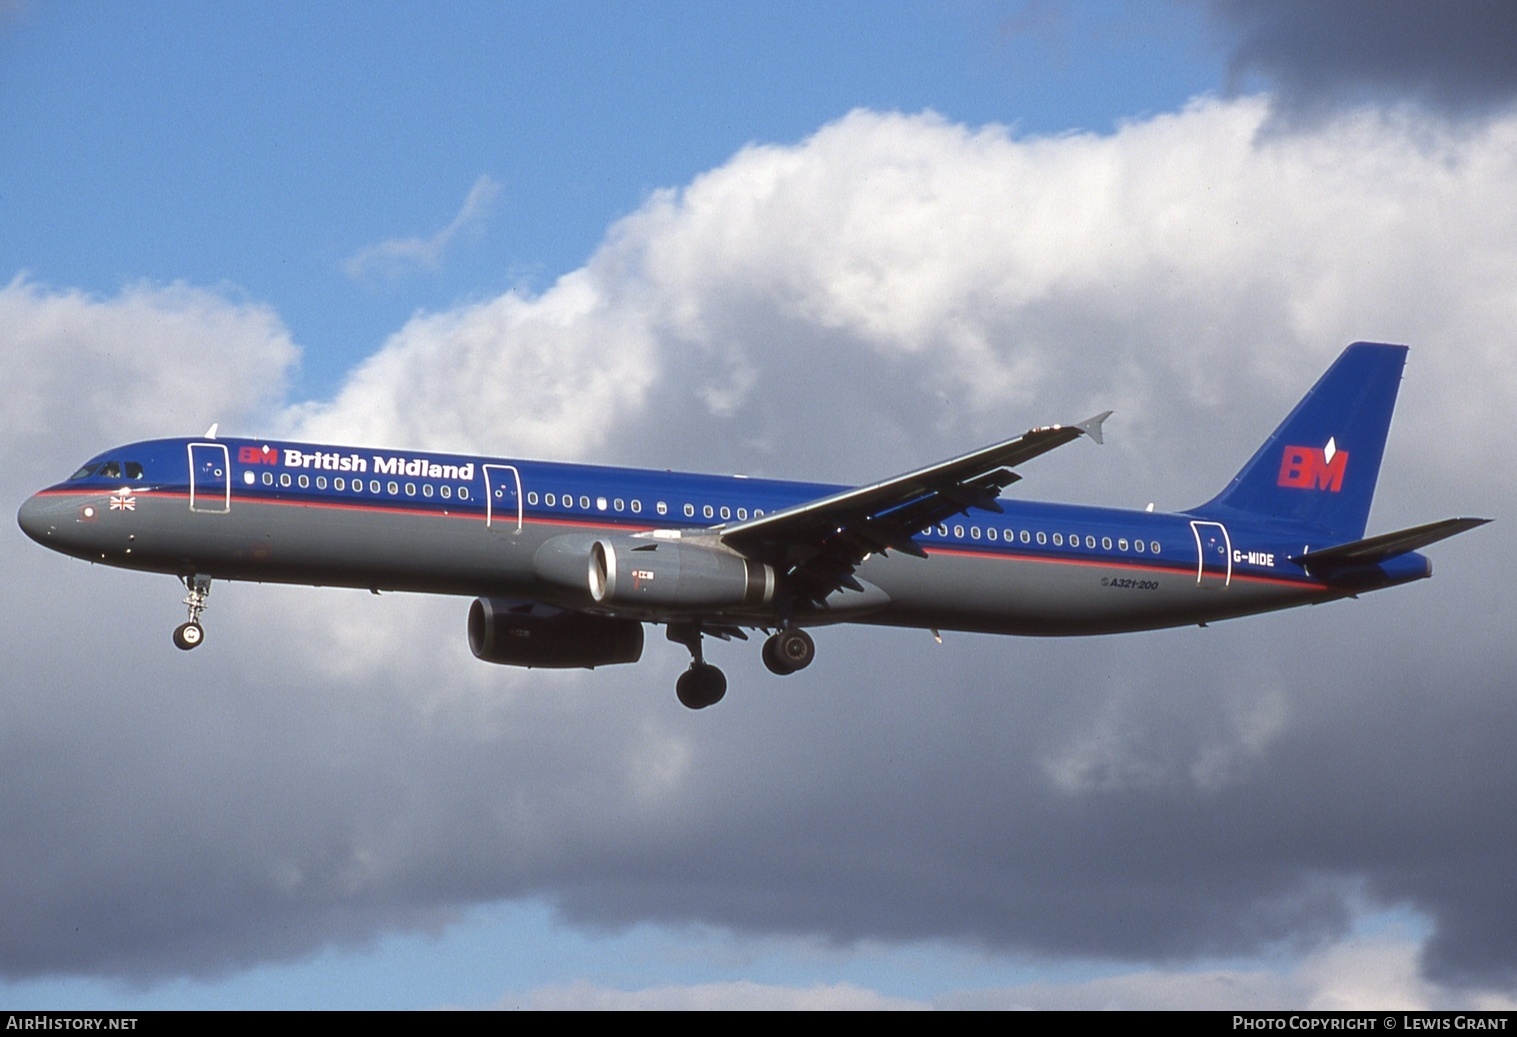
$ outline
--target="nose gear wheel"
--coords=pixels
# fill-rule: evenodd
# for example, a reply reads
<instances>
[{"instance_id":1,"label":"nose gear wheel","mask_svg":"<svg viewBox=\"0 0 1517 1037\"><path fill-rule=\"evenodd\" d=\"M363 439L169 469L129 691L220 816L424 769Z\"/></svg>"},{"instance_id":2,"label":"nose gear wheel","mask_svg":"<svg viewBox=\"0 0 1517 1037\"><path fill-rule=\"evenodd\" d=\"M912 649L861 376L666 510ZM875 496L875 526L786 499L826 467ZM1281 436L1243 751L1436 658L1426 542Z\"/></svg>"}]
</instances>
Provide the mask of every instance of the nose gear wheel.
<instances>
[{"instance_id":1,"label":"nose gear wheel","mask_svg":"<svg viewBox=\"0 0 1517 1037\"><path fill-rule=\"evenodd\" d=\"M202 643L205 636L204 629L200 622L200 615L206 608L212 580L207 576L191 575L179 578L189 592L183 603L188 608L188 621L177 627L173 633L173 641L176 647L186 651L193 649Z\"/></svg>"}]
</instances>

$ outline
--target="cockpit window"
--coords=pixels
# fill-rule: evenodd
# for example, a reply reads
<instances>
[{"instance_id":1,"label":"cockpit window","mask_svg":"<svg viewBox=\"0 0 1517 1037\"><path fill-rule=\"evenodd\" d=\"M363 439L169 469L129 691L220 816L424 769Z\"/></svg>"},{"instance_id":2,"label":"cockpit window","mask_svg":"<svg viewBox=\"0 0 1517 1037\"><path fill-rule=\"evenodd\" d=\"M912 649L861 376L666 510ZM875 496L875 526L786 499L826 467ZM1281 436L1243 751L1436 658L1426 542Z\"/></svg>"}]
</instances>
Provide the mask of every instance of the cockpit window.
<instances>
[{"instance_id":1,"label":"cockpit window","mask_svg":"<svg viewBox=\"0 0 1517 1037\"><path fill-rule=\"evenodd\" d=\"M79 480L92 477L118 479L123 478L123 469L127 480L139 480L144 478L144 469L140 463L133 461L122 462L114 461L98 462L87 464L71 475L69 481Z\"/></svg>"}]
</instances>

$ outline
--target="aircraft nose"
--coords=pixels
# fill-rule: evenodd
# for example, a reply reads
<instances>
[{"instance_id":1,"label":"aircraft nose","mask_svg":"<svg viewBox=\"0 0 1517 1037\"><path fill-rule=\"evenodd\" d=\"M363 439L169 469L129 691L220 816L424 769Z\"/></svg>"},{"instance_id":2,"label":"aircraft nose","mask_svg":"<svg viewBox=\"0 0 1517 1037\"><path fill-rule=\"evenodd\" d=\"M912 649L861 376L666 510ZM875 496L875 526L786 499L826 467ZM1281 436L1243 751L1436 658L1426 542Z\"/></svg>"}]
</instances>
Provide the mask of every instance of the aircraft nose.
<instances>
[{"instance_id":1,"label":"aircraft nose","mask_svg":"<svg viewBox=\"0 0 1517 1037\"><path fill-rule=\"evenodd\" d=\"M56 528L48 503L40 498L39 494L26 499L19 510L17 518L19 526L31 539L46 545Z\"/></svg>"}]
</instances>

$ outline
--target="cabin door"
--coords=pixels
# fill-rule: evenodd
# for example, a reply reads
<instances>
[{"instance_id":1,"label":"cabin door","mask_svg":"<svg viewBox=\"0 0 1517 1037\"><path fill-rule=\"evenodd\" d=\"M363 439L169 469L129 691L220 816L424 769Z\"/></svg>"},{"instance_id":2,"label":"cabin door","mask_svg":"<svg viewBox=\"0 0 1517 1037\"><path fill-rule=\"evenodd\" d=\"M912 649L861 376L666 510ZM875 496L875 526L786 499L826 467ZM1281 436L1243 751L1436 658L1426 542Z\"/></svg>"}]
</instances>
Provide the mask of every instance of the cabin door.
<instances>
[{"instance_id":1,"label":"cabin door","mask_svg":"<svg viewBox=\"0 0 1517 1037\"><path fill-rule=\"evenodd\" d=\"M519 471L514 466L495 464L484 464L483 469L486 485L486 501L485 514L487 528L500 533L518 533L522 528L522 513Z\"/></svg>"},{"instance_id":2,"label":"cabin door","mask_svg":"<svg viewBox=\"0 0 1517 1037\"><path fill-rule=\"evenodd\" d=\"M189 473L189 507L193 512L224 514L230 511L231 477L228 449L223 443L190 443L188 447Z\"/></svg>"},{"instance_id":3,"label":"cabin door","mask_svg":"<svg viewBox=\"0 0 1517 1037\"><path fill-rule=\"evenodd\" d=\"M1203 588L1224 589L1230 584L1231 572L1231 553L1230 539L1226 529L1221 523L1204 521L1190 521L1191 526L1198 550L1197 585Z\"/></svg>"}]
</instances>

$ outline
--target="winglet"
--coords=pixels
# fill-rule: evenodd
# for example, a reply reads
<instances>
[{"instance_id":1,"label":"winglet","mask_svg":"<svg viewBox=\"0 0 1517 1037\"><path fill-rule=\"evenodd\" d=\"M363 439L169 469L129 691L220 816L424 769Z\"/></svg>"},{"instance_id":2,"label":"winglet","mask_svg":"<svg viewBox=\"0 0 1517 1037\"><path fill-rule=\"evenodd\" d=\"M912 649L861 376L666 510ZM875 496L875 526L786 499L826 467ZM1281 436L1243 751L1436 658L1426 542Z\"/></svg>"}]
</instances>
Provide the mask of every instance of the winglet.
<instances>
[{"instance_id":1,"label":"winglet","mask_svg":"<svg viewBox=\"0 0 1517 1037\"><path fill-rule=\"evenodd\" d=\"M1104 443L1102 428L1104 421L1112 415L1113 411L1108 410L1085 420L1072 426L1088 435L1099 445Z\"/></svg>"}]
</instances>

